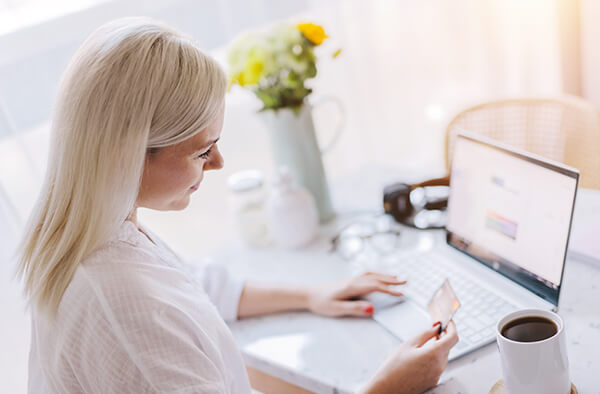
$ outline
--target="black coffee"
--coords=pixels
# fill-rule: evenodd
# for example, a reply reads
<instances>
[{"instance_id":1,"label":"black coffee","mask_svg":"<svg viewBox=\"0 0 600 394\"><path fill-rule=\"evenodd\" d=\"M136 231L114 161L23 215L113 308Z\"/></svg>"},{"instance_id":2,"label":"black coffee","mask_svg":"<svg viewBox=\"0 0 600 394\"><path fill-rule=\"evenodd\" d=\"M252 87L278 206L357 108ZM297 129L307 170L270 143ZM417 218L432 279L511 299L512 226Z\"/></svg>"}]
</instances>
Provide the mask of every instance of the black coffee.
<instances>
[{"instance_id":1,"label":"black coffee","mask_svg":"<svg viewBox=\"0 0 600 394\"><path fill-rule=\"evenodd\" d=\"M511 340L521 342L531 342L540 341L554 336L558 331L557 325L552 321L546 318L539 316L530 316L526 317L522 317L511 321L504 325L501 331L501 335Z\"/></svg>"}]
</instances>

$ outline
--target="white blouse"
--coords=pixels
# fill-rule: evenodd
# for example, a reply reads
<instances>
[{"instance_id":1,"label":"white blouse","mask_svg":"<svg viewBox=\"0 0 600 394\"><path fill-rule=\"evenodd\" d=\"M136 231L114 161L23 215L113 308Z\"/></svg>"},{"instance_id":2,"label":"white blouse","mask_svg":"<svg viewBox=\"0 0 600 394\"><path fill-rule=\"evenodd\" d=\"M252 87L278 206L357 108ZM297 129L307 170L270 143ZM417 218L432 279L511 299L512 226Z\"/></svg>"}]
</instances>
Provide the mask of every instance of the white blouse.
<instances>
[{"instance_id":1,"label":"white blouse","mask_svg":"<svg viewBox=\"0 0 600 394\"><path fill-rule=\"evenodd\" d=\"M152 241L136 228L132 222L126 221L112 239L95 251L80 264L60 303L56 317L52 321L34 312L32 320L32 339L29 364L29 393L250 393L251 389L241 355L224 320L235 320L243 283L231 276L219 265L192 266L184 264L163 242L143 228Z\"/></svg>"}]
</instances>

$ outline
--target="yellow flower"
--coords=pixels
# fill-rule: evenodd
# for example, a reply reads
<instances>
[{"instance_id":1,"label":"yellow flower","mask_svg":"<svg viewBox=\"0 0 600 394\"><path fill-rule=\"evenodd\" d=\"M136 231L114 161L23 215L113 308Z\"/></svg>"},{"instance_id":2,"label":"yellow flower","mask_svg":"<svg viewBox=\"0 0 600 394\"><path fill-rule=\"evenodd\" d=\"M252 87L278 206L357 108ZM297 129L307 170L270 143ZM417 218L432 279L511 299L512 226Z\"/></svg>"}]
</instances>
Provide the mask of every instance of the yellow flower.
<instances>
[{"instance_id":1,"label":"yellow flower","mask_svg":"<svg viewBox=\"0 0 600 394\"><path fill-rule=\"evenodd\" d=\"M264 68L264 64L259 60L252 60L254 61L249 61L239 78L240 84L241 86L248 85L253 85L257 84L260 78L262 72Z\"/></svg>"},{"instance_id":2,"label":"yellow flower","mask_svg":"<svg viewBox=\"0 0 600 394\"><path fill-rule=\"evenodd\" d=\"M303 23L296 26L304 36L311 42L316 45L320 45L328 36L324 31L322 26L311 23Z\"/></svg>"}]
</instances>

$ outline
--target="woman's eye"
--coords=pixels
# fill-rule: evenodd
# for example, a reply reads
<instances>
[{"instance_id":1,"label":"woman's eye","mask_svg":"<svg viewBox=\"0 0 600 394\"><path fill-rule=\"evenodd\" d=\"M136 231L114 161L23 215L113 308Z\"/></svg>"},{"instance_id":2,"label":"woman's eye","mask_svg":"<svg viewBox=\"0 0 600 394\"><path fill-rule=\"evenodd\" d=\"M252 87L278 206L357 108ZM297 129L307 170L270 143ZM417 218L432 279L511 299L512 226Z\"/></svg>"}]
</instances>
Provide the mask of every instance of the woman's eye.
<instances>
[{"instance_id":1,"label":"woman's eye","mask_svg":"<svg viewBox=\"0 0 600 394\"><path fill-rule=\"evenodd\" d=\"M198 156L198 158L205 159L207 159L209 157L212 150L212 148L203 153Z\"/></svg>"}]
</instances>

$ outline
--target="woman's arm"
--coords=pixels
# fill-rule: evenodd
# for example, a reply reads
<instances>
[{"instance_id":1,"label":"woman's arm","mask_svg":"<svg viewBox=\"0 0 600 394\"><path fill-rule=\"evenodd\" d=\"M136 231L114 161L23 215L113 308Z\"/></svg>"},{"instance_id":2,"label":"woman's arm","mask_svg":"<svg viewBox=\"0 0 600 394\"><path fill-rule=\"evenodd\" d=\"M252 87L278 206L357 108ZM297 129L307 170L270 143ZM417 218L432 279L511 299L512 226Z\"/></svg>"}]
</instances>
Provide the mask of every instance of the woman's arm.
<instances>
[{"instance_id":1,"label":"woman's arm","mask_svg":"<svg viewBox=\"0 0 600 394\"><path fill-rule=\"evenodd\" d=\"M322 286L293 286L271 285L248 282L243 288L238 305L238 318L254 316L294 310L309 310L315 313L328 316L341 316L345 315L370 316L374 313L373 305L367 301L358 299L360 297L376 291L382 292L401 297L401 292L389 288L389 286L401 285L407 282L400 281L394 276L376 273L365 273L349 280Z\"/></svg>"},{"instance_id":2,"label":"woman's arm","mask_svg":"<svg viewBox=\"0 0 600 394\"><path fill-rule=\"evenodd\" d=\"M238 307L238 318L242 318L273 313L296 310L303 310L308 309L309 290L305 287L290 287L263 284L250 282L246 282L242 291Z\"/></svg>"}]
</instances>

